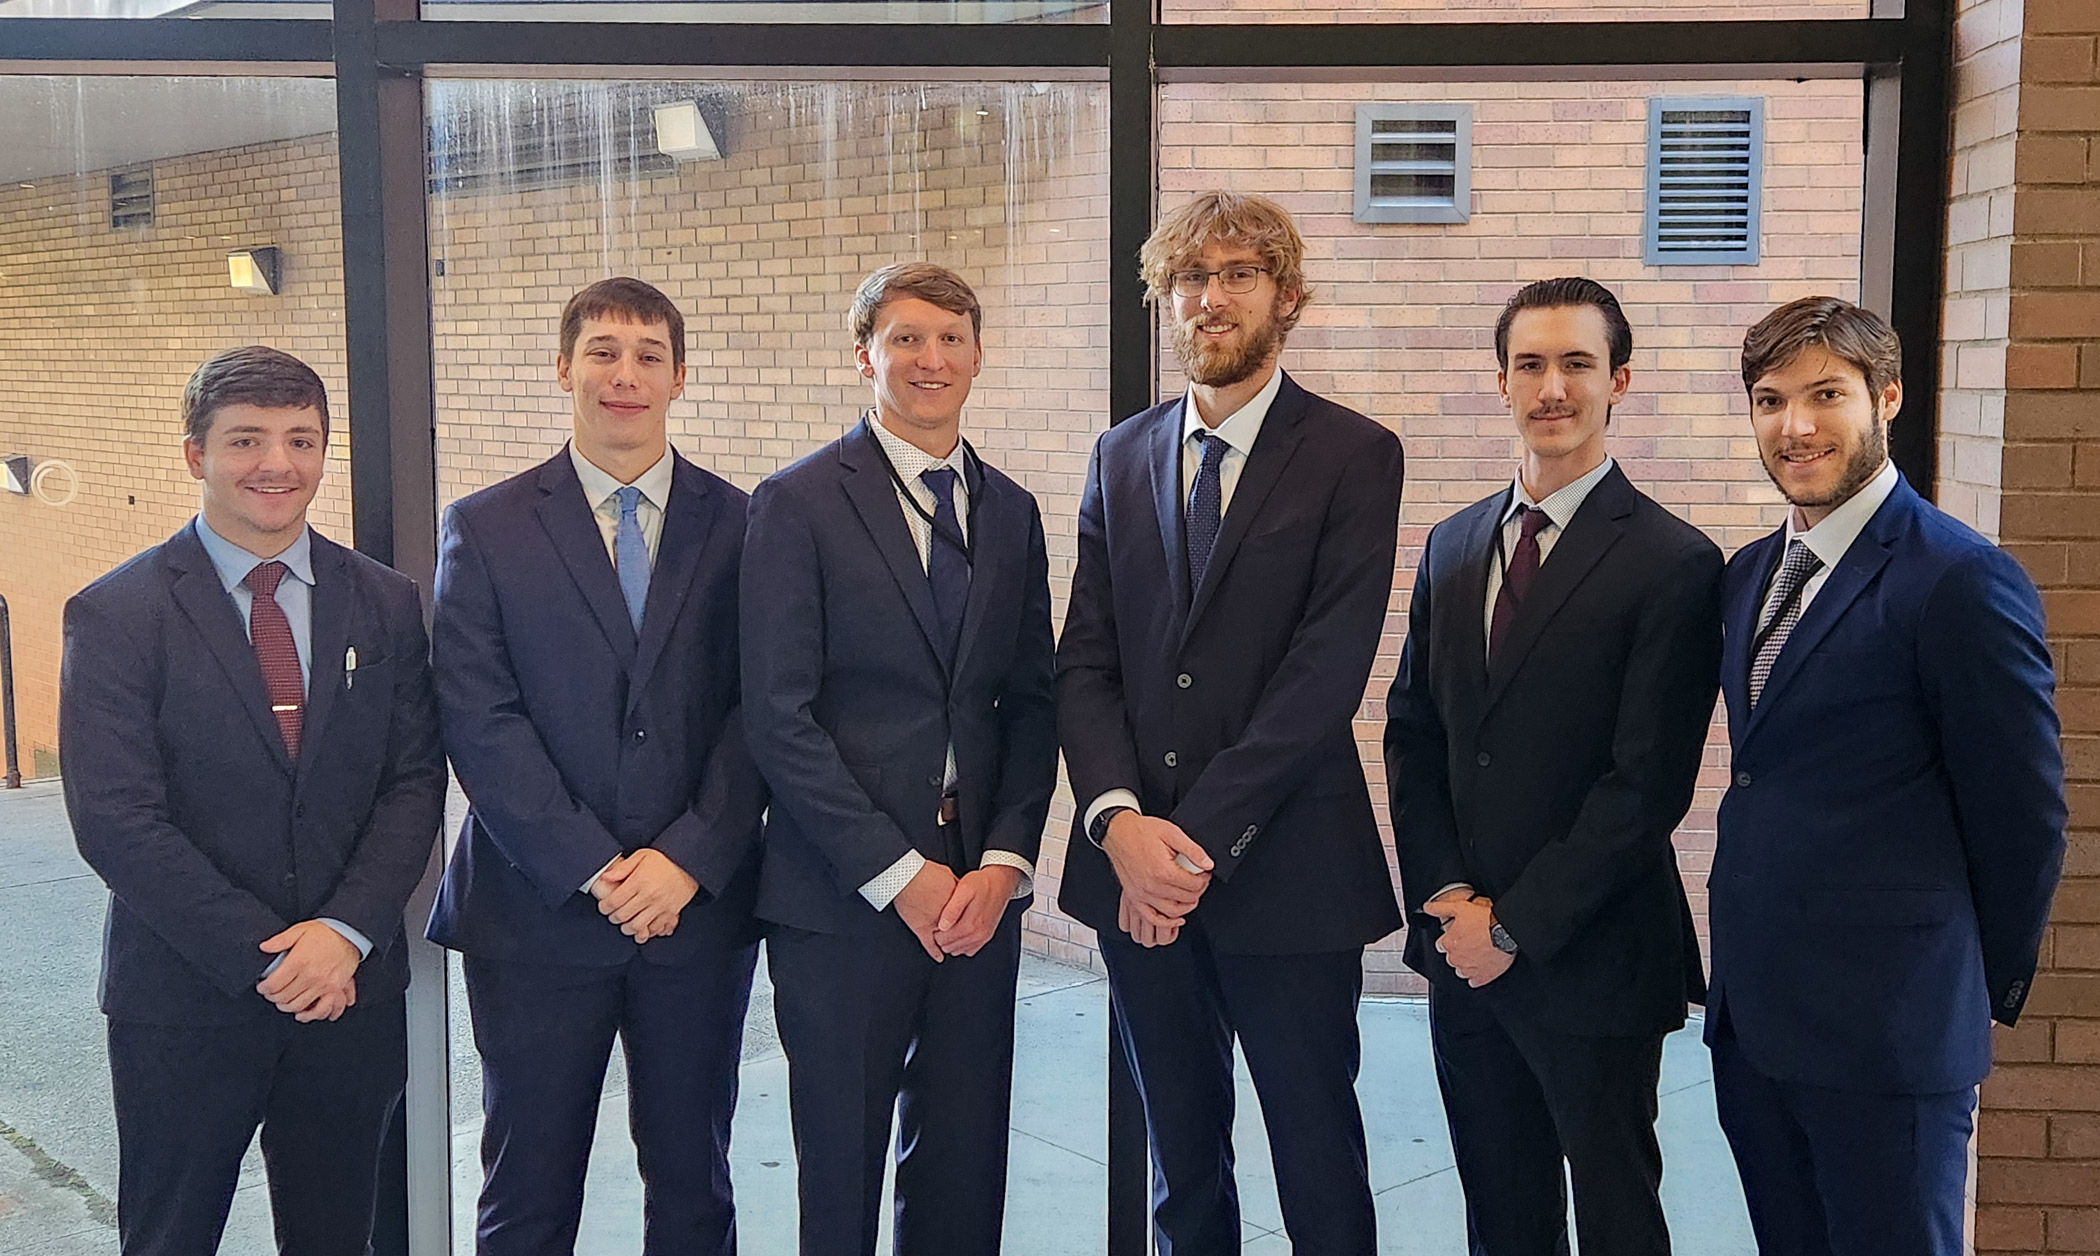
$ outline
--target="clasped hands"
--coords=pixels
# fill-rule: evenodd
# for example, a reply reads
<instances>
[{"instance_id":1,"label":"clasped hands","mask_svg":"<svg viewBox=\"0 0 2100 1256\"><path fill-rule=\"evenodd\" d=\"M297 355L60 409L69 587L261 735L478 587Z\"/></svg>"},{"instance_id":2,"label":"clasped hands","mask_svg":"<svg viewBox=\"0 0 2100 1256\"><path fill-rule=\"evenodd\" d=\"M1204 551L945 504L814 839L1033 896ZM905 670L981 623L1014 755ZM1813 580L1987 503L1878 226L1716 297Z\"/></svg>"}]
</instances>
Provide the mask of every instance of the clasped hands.
<instances>
[{"instance_id":1,"label":"clasped hands","mask_svg":"<svg viewBox=\"0 0 2100 1256\"><path fill-rule=\"evenodd\" d=\"M337 1019L356 1002L354 974L362 958L356 946L335 929L319 920L308 920L293 925L258 944L261 952L282 957L273 969L257 983L256 990L282 1012L292 1015L301 1023Z\"/></svg>"},{"instance_id":2,"label":"clasped hands","mask_svg":"<svg viewBox=\"0 0 2100 1256\"><path fill-rule=\"evenodd\" d=\"M659 850L646 847L617 859L599 874L589 889L601 912L638 944L673 933L678 923L680 913L699 891L699 883Z\"/></svg>"},{"instance_id":3,"label":"clasped hands","mask_svg":"<svg viewBox=\"0 0 2100 1256\"><path fill-rule=\"evenodd\" d=\"M931 959L938 963L950 956L973 956L991 940L1020 882L1021 870L1010 865L990 864L957 877L947 865L928 859L891 903Z\"/></svg>"},{"instance_id":4,"label":"clasped hands","mask_svg":"<svg viewBox=\"0 0 2100 1256\"><path fill-rule=\"evenodd\" d=\"M1118 926L1141 946L1153 947L1171 944L1210 884L1214 862L1206 850L1172 821L1126 809L1112 816L1102 842L1122 888Z\"/></svg>"},{"instance_id":5,"label":"clasped hands","mask_svg":"<svg viewBox=\"0 0 2100 1256\"><path fill-rule=\"evenodd\" d=\"M1444 955L1454 971L1473 988L1483 987L1501 976L1512 966L1514 957L1493 945L1490 932L1495 922L1492 901L1465 888L1453 888L1429 900L1422 909L1443 923L1435 948Z\"/></svg>"}]
</instances>

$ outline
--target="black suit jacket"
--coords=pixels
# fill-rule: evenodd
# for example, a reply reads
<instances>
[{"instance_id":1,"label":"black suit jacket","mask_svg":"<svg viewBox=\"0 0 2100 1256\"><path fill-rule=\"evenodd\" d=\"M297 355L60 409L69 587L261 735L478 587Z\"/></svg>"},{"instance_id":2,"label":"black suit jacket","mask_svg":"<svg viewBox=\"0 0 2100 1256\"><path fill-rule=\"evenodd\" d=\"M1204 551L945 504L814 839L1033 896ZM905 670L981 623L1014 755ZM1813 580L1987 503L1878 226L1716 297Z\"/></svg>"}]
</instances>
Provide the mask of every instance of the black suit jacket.
<instances>
[{"instance_id":1,"label":"black suit jacket","mask_svg":"<svg viewBox=\"0 0 2100 1256\"><path fill-rule=\"evenodd\" d=\"M1096 930L1116 929L1120 886L1106 857L1083 833L1084 811L1103 791L1132 789L1147 814L1169 817L1215 860L1212 882L1195 913L1215 947L1229 953L1282 954L1339 950L1374 942L1400 925L1353 729L1385 619L1393 575L1403 458L1399 440L1375 421L1304 391L1287 374L1237 482L1200 589L1189 590L1182 499L1183 398L1154 407L1109 430L1097 442L1081 506L1078 561L1058 657L1060 737L1078 810L1059 906Z\"/></svg>"},{"instance_id":2,"label":"black suit jacket","mask_svg":"<svg viewBox=\"0 0 2100 1256\"><path fill-rule=\"evenodd\" d=\"M1704 990L1697 942L1670 838L1689 806L1719 684L1721 555L1710 539L1639 492L1615 466L1591 491L1551 550L1494 660L1486 660L1484 617L1488 574L1511 489L1472 505L1431 530L1418 568L1407 638L1387 706L1386 757L1396 845L1411 924L1406 962L1434 981L1463 985L1434 946L1438 922L1420 911L1425 898L1458 881L1495 900L1495 915L1521 947L1515 964L1483 993L1561 1033L1626 1035L1675 1028Z\"/></svg>"},{"instance_id":3,"label":"black suit jacket","mask_svg":"<svg viewBox=\"0 0 2100 1256\"><path fill-rule=\"evenodd\" d=\"M441 817L445 785L419 594L408 578L313 534L312 657L301 753L295 765L287 753L241 616L191 524L88 586L67 603L60 714L65 796L80 852L111 889L100 992L102 1010L114 1018L164 1024L224 1024L279 1014L254 989L270 959L258 944L294 923L324 917L343 921L374 943L355 976L361 1000L400 994L408 977L401 914L427 863ZM353 647L360 664L347 684L343 661Z\"/></svg>"},{"instance_id":4,"label":"black suit jacket","mask_svg":"<svg viewBox=\"0 0 2100 1256\"><path fill-rule=\"evenodd\" d=\"M1037 505L1027 490L973 456L967 461L971 584L952 674L936 652L937 616L929 583L877 438L864 420L849 433L763 482L753 496L743 569L744 677L752 752L775 793L765 832L758 912L765 920L825 933L871 930L882 920L858 891L913 849L961 874L975 869L988 848L1036 859L1056 774L1053 662L1045 540ZM944 848L937 819L947 749L952 743L957 760L960 850Z\"/></svg>"},{"instance_id":5,"label":"black suit jacket","mask_svg":"<svg viewBox=\"0 0 2100 1256\"><path fill-rule=\"evenodd\" d=\"M451 856L428 930L432 940L475 956L558 965L607 967L628 961L637 949L579 888L615 856L654 846L700 884L672 935L641 944L646 959L676 964L702 947L743 944L754 938L755 842L765 792L742 737L736 580L747 500L740 490L673 453L675 468L638 638L611 560L566 448L547 462L452 504L442 520L432 639L445 744L471 809Z\"/></svg>"}]
</instances>

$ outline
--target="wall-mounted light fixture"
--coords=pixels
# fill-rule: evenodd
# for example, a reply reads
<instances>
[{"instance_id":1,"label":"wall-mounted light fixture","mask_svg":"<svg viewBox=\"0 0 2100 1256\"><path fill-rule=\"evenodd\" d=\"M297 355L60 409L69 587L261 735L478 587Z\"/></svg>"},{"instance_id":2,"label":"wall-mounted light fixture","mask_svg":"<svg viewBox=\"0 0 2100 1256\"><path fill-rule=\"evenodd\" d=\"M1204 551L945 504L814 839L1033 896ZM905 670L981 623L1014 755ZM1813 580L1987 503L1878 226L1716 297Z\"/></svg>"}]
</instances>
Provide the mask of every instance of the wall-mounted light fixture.
<instances>
[{"instance_id":1,"label":"wall-mounted light fixture","mask_svg":"<svg viewBox=\"0 0 2100 1256\"><path fill-rule=\"evenodd\" d=\"M718 115L710 121L696 101L686 100L657 105L654 109L657 150L678 160L717 160L723 157L723 119Z\"/></svg>"},{"instance_id":2,"label":"wall-mounted light fixture","mask_svg":"<svg viewBox=\"0 0 2100 1256\"><path fill-rule=\"evenodd\" d=\"M26 455L8 455L0 458L0 484L8 492L19 495L29 495L31 491L31 459Z\"/></svg>"},{"instance_id":3,"label":"wall-mounted light fixture","mask_svg":"<svg viewBox=\"0 0 2100 1256\"><path fill-rule=\"evenodd\" d=\"M275 247L260 247L232 251L227 256L230 286L236 290L263 295L275 295L279 292L280 270L280 251Z\"/></svg>"}]
</instances>

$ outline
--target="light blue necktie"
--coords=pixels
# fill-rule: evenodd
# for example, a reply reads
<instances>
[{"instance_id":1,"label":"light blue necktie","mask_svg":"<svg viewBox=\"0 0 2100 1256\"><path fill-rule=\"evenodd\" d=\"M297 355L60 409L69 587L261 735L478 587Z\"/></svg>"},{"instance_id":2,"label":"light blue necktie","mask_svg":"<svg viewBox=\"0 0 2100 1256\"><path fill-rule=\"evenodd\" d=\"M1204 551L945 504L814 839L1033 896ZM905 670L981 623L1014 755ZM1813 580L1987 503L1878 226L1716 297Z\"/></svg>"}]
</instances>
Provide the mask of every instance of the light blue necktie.
<instances>
[{"instance_id":1,"label":"light blue necktie","mask_svg":"<svg viewBox=\"0 0 2100 1256\"><path fill-rule=\"evenodd\" d=\"M651 571L649 555L638 516L638 508L642 495L641 490L631 485L619 488L616 493L620 508L614 544L616 572L634 629L639 633L643 617Z\"/></svg>"}]
</instances>

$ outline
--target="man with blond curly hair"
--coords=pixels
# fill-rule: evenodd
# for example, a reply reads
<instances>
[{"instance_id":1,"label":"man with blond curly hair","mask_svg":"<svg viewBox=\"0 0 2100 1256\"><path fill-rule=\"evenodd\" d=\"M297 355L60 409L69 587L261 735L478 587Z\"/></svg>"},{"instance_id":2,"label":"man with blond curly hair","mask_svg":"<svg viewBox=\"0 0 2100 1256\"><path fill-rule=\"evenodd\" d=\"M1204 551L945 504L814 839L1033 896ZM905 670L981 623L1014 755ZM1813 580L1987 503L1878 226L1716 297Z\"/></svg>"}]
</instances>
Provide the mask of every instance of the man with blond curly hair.
<instances>
[{"instance_id":1,"label":"man with blond curly hair","mask_svg":"<svg viewBox=\"0 0 2100 1256\"><path fill-rule=\"evenodd\" d=\"M1279 368L1281 349L1309 299L1301 237L1283 208L1263 198L1210 191L1167 215L1140 254L1151 298L1170 303L1169 339L1190 383L1186 393L1117 425L1097 442L1081 506L1077 568L1058 658L1059 733L1079 811L1059 906L1099 932L1125 1048L1143 1094L1155 1168L1154 1219L1159 1251L1170 1256L1216 1256L1240 1251L1241 1223L1233 1172L1234 1040L1245 1053L1267 1125L1286 1231L1299 1256L1360 1256L1376 1249L1362 1120L1355 1093L1362 949L1400 926L1352 726L1383 629L1393 575L1403 451L1386 427L1303 389Z\"/></svg>"}]
</instances>

